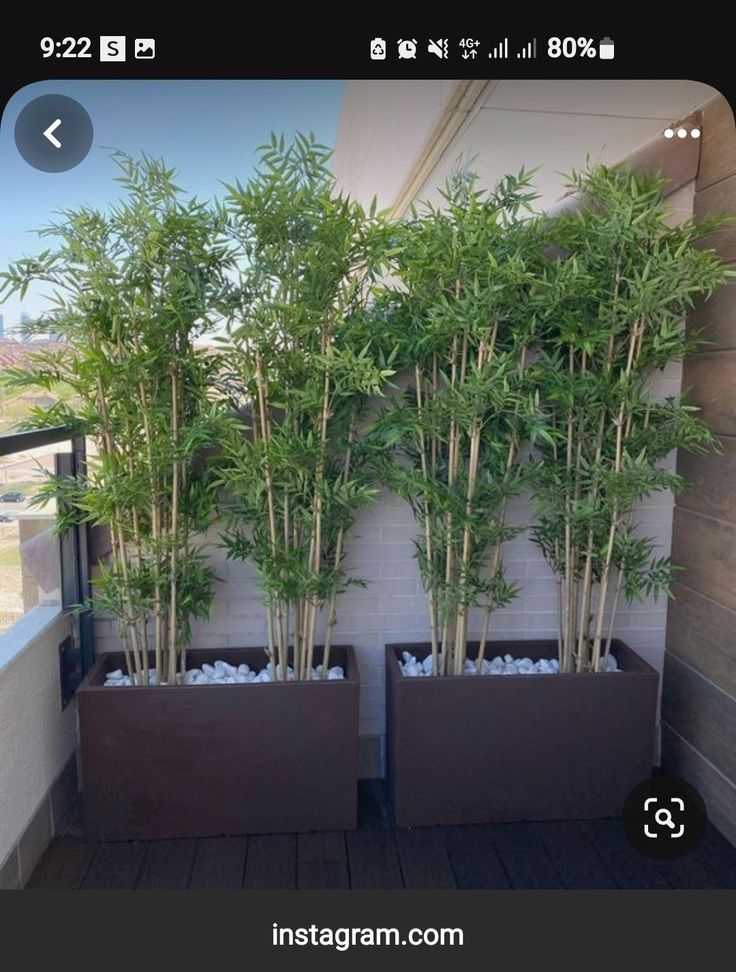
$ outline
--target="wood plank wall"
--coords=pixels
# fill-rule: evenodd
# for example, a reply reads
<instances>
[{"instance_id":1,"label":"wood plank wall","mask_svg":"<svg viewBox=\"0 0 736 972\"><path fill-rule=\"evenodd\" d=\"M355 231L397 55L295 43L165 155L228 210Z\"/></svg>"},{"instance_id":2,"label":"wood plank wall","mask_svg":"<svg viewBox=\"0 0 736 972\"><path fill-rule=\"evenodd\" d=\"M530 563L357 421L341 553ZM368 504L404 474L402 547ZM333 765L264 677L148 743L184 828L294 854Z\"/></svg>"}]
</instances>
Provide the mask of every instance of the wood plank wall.
<instances>
[{"instance_id":1,"label":"wood plank wall","mask_svg":"<svg viewBox=\"0 0 736 972\"><path fill-rule=\"evenodd\" d=\"M688 327L700 329L708 344L684 363L683 386L723 444L722 455L679 455L678 470L693 485L678 498L674 518L672 558L682 569L674 585L675 600L669 602L662 707L662 748L664 769L691 781L704 796L713 823L736 844L736 282L724 286L710 301L697 308L688 321ZM701 156L694 205L695 218L718 212L736 213L736 131L733 112L726 100L719 96L703 108ZM723 259L736 266L736 224L710 238L709 245L716 246Z\"/></svg>"}]
</instances>

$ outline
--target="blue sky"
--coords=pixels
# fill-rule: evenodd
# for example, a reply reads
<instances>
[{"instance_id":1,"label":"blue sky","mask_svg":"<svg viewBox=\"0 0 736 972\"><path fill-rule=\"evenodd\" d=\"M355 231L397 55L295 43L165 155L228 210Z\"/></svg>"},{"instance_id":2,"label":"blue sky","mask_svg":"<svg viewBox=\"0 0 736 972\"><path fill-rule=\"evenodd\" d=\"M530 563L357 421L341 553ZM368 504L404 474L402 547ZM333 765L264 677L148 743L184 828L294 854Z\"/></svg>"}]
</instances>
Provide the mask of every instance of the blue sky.
<instances>
[{"instance_id":1,"label":"blue sky","mask_svg":"<svg viewBox=\"0 0 736 972\"><path fill-rule=\"evenodd\" d=\"M0 270L13 260L43 248L31 231L49 221L55 210L85 203L100 208L116 197L115 168L105 147L121 149L134 155L142 151L163 159L179 171L178 184L205 199L220 192L219 182L247 178L256 159L255 149L274 131L288 135L312 130L321 142L334 146L344 82L311 80L167 81L42 81L21 89L7 104L0 128ZM94 143L85 161L67 173L43 173L26 164L15 148L13 133L16 118L23 107L37 96L52 93L68 95L84 105L94 124ZM45 308L41 292L27 295L22 304L13 298L0 306L7 330L19 321L21 308L34 316Z\"/></svg>"}]
</instances>

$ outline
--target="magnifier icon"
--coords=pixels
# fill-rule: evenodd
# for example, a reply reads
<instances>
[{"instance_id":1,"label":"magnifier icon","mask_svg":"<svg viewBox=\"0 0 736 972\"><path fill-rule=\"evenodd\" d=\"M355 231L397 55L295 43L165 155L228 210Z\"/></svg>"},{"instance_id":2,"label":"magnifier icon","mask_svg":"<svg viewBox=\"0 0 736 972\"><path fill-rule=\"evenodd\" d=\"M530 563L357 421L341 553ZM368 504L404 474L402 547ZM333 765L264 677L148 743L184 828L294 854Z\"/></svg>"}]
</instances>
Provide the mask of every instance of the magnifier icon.
<instances>
[{"instance_id":1,"label":"magnifier icon","mask_svg":"<svg viewBox=\"0 0 736 972\"><path fill-rule=\"evenodd\" d=\"M674 830L676 825L672 817L671 811L665 808L658 809L654 816L655 822L662 826L666 826L669 828Z\"/></svg>"},{"instance_id":2,"label":"magnifier icon","mask_svg":"<svg viewBox=\"0 0 736 972\"><path fill-rule=\"evenodd\" d=\"M684 834L685 828L684 824L680 824L678 828L670 810L666 808L658 808L654 814L654 822L659 825L667 828L673 832L668 835L673 839L680 838ZM650 831L648 824L644 824L644 831L645 835L650 838L657 838L660 834ZM645 811L648 810L651 803L656 803L656 798L651 798L645 801ZM684 811L684 801L678 798L672 798L679 806L681 811Z\"/></svg>"}]
</instances>

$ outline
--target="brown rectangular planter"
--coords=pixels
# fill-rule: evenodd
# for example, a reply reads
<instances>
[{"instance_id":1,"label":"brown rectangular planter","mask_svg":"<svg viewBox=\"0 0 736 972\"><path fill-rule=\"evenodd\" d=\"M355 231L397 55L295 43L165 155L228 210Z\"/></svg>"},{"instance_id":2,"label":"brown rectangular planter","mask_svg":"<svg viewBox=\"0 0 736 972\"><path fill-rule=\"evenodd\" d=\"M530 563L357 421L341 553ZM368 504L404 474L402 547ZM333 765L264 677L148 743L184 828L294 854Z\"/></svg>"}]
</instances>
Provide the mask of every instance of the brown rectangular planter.
<instances>
[{"instance_id":1,"label":"brown rectangular planter","mask_svg":"<svg viewBox=\"0 0 736 972\"><path fill-rule=\"evenodd\" d=\"M330 663L344 667L346 680L277 683L159 687L104 687L105 672L122 667L122 655L101 655L77 692L86 837L95 840L143 839L351 829L356 827L359 675L353 648L333 646ZM255 648L187 652L189 668L220 659L236 665L247 662L256 671L264 666L264 651Z\"/></svg>"},{"instance_id":2,"label":"brown rectangular planter","mask_svg":"<svg viewBox=\"0 0 736 972\"><path fill-rule=\"evenodd\" d=\"M398 826L592 818L620 815L623 801L634 786L650 775L654 759L658 673L625 644L615 640L611 647L622 671L608 673L490 676L404 677L398 663L404 649L422 659L431 651L426 644L387 645L388 771L395 819ZM517 657L557 657L556 641L510 642L491 642L488 657L509 653ZM469 646L469 658L477 652L477 644Z\"/></svg>"}]
</instances>

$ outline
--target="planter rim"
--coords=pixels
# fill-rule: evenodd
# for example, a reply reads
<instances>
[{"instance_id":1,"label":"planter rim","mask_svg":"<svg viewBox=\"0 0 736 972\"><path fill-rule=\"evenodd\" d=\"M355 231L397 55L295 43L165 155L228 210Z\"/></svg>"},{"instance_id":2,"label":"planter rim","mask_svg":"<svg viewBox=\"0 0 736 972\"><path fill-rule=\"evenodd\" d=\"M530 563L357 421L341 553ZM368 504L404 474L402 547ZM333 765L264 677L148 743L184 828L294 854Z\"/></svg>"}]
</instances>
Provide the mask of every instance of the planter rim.
<instances>
[{"instance_id":1,"label":"planter rim","mask_svg":"<svg viewBox=\"0 0 736 972\"><path fill-rule=\"evenodd\" d=\"M211 690L217 689L221 692L251 690L279 691L285 689L293 690L306 686L323 686L356 685L360 682L356 656L352 645L332 645L331 650L344 652L346 657L345 675L344 679L318 679L253 683L185 685L162 686L140 685L122 686L117 690L124 696L142 693L182 693L192 689ZM120 667L124 664L125 658L123 652L106 652L99 655L77 689L77 693L110 692L112 687L101 684L94 684L99 674L114 658ZM201 649L188 649L188 657L204 654L211 654L213 661L218 660L223 654L262 653L264 649L258 646L241 648Z\"/></svg>"},{"instance_id":2,"label":"planter rim","mask_svg":"<svg viewBox=\"0 0 736 972\"><path fill-rule=\"evenodd\" d=\"M431 650L431 642L386 643L387 665L390 675L400 680L401 684L408 683L417 683L421 685L474 681L484 685L489 676L448 675L429 677L404 677L399 664L400 653L409 650ZM502 675L503 679L522 679L527 680L531 677L535 681L543 679L597 678L605 677L638 676L645 674L653 674L659 677L659 672L621 639L614 638L611 643L611 652L622 649L636 657L639 667L635 669L622 669L618 671L594 672L576 672L536 673L532 676L519 674ZM487 642L485 658L488 658L488 648L507 650L512 647L519 648L529 644L538 647L550 645L557 651L557 642L551 639L538 639L525 641L501 640ZM467 642L468 647L478 647L479 641Z\"/></svg>"}]
</instances>

